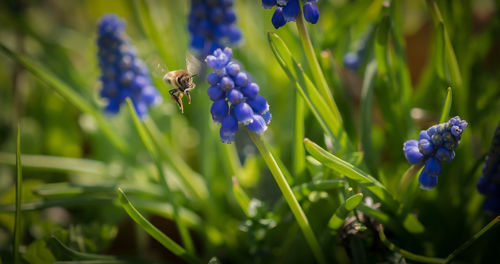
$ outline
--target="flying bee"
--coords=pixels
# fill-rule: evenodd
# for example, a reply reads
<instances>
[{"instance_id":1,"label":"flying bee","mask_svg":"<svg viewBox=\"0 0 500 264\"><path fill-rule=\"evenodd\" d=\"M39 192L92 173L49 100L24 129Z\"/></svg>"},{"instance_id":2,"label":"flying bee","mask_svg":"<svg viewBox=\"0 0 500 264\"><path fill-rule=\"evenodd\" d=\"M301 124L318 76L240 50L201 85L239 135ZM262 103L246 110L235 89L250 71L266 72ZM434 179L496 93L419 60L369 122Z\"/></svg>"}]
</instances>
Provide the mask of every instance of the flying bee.
<instances>
[{"instance_id":1,"label":"flying bee","mask_svg":"<svg viewBox=\"0 0 500 264\"><path fill-rule=\"evenodd\" d=\"M200 61L190 54L186 55L186 70L183 69L179 70L169 71L163 76L163 80L168 84L173 85L174 89L169 90L169 94L171 95L172 101L176 102L178 106L183 114L183 105L182 98L185 93L188 99L188 103L191 104L191 96L189 92L194 89L196 85L193 81L193 77L197 76L199 69L201 64Z\"/></svg>"}]
</instances>

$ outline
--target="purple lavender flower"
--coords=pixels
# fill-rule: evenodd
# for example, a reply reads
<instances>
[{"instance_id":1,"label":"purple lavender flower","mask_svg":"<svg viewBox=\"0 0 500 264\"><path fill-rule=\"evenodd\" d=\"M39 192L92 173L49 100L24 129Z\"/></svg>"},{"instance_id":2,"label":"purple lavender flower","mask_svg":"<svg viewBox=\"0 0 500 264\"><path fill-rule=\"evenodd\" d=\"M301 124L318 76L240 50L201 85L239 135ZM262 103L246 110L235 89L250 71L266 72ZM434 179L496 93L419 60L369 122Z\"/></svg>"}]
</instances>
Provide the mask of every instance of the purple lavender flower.
<instances>
[{"instance_id":1,"label":"purple lavender flower","mask_svg":"<svg viewBox=\"0 0 500 264\"><path fill-rule=\"evenodd\" d=\"M233 0L226 0L222 1L212 0L191 0L191 10L189 16L188 29L191 34L191 49L195 51L200 58L202 58L219 48L223 48L225 46L236 44L242 37L241 32L235 23L236 21L236 16L233 9Z\"/></svg>"},{"instance_id":2,"label":"purple lavender flower","mask_svg":"<svg viewBox=\"0 0 500 264\"><path fill-rule=\"evenodd\" d=\"M241 70L241 66L232 60L232 50L226 47L224 50L218 49L214 51L212 55L207 56L205 60L208 66L212 67L215 72L207 74L207 82L211 85L207 91L208 95L213 102L211 109L212 118L214 122L221 123L220 136L222 142L227 143L234 141L235 135L238 129L238 124L244 125L251 131L260 134L265 132L271 120L271 115L269 111L269 106L265 98L259 95L259 86L255 83L251 82L248 75Z\"/></svg>"},{"instance_id":3,"label":"purple lavender flower","mask_svg":"<svg viewBox=\"0 0 500 264\"><path fill-rule=\"evenodd\" d=\"M131 98L136 111L141 118L148 114L148 107L153 105L161 101L161 95L152 84L147 67L137 56L135 49L129 42L128 38L124 32L125 24L118 16L110 14L101 18L98 24L98 36L97 40L99 65L101 69L102 73L100 78L102 85L100 92L101 97L107 99L106 112L114 114L119 112L121 105L127 97Z\"/></svg>"},{"instance_id":4,"label":"purple lavender flower","mask_svg":"<svg viewBox=\"0 0 500 264\"><path fill-rule=\"evenodd\" d=\"M425 162L424 168L419 177L419 181L422 189L428 190L434 188L437 184L437 177L441 174L442 162L450 162L454 159L455 155L454 149L458 146L464 129L467 127L468 123L457 116L444 123L435 125L426 130L420 131L419 140L409 140L404 143L403 151L406 158L411 164Z\"/></svg>"},{"instance_id":5,"label":"purple lavender flower","mask_svg":"<svg viewBox=\"0 0 500 264\"><path fill-rule=\"evenodd\" d=\"M271 9L272 7L277 6L277 7L273 14L271 22L272 22L273 26L277 29L283 26L288 22L295 21L300 11L300 0L262 0L262 6L267 9ZM316 24L319 18L319 11L315 3L317 3L317 0L302 0L303 4L302 8L305 20L312 24Z\"/></svg>"},{"instance_id":6,"label":"purple lavender flower","mask_svg":"<svg viewBox=\"0 0 500 264\"><path fill-rule=\"evenodd\" d=\"M491 213L495 213L500 212L500 122L497 126L491 146L489 153L486 157L485 162L482 169L482 174L477 184L478 191L486 196L486 198L483 204L483 208L486 212Z\"/></svg>"}]
</instances>

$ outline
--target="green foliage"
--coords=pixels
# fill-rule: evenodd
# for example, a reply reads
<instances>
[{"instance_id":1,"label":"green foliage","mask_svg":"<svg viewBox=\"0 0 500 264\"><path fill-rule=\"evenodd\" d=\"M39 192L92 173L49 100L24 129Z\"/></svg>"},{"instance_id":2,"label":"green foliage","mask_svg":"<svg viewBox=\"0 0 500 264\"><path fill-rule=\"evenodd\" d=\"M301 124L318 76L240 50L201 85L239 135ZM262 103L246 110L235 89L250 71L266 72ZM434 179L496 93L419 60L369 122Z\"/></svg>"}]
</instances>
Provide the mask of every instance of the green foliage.
<instances>
[{"instance_id":1,"label":"green foliage","mask_svg":"<svg viewBox=\"0 0 500 264\"><path fill-rule=\"evenodd\" d=\"M214 263L360 263L364 262L489 263L497 259L498 216L485 214L482 209L483 197L475 188L500 112L499 68L500 18L494 11L500 8L498 1L338 1L318 0L321 17L315 26L304 22L302 16L276 31L271 25L272 10L262 8L261 1L235 0L234 8L244 41L233 48L234 56L260 87L260 92L268 100L273 118L263 137L239 132L233 145L219 143L217 125L212 124L204 68L196 80L191 103L182 115L171 101L157 64L168 70L183 69L190 39L187 24L189 1L114 0L110 1L1 1L0 6L0 169L0 263ZM127 22L126 30L143 61L148 62L154 84L163 95L163 102L149 111L150 115L140 120L128 101L115 116L105 114L99 92L99 69L96 57L96 21L105 13L116 13ZM418 176L423 164L409 165L401 151L404 141L418 137L419 131L458 115L469 122L453 162L444 165L437 187L429 191L419 189ZM351 69L342 61L347 52L359 55L359 67Z\"/></svg>"}]
</instances>

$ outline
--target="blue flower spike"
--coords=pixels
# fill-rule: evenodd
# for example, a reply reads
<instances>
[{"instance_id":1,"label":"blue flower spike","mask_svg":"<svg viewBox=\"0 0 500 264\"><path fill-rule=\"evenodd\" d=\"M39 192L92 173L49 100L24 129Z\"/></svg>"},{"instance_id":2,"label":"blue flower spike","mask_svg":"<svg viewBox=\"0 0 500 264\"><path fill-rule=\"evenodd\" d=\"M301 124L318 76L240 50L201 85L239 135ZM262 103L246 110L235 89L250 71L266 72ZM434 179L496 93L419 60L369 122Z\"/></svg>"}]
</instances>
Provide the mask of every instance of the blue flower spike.
<instances>
[{"instance_id":1,"label":"blue flower spike","mask_svg":"<svg viewBox=\"0 0 500 264\"><path fill-rule=\"evenodd\" d=\"M206 57L205 61L215 72L207 74L207 82L211 85L207 91L208 96L213 102L211 109L212 118L214 122L221 123L220 136L222 142L229 144L234 141L239 124L245 126L251 131L258 134L262 134L267 130L267 126L270 122L272 117L269 111L269 106L265 98L259 95L259 86L255 83L251 81L249 75L242 70L240 65L236 61L231 61L232 55L232 50L226 47L224 50L218 49L213 52L213 54Z\"/></svg>"},{"instance_id":2,"label":"blue flower spike","mask_svg":"<svg viewBox=\"0 0 500 264\"><path fill-rule=\"evenodd\" d=\"M242 36L241 32L235 23L237 18L233 8L233 0L216 1L212 0L192 0L188 23L188 29L191 34L191 42L190 47L201 59L211 53L216 49L231 45L235 45L241 40ZM269 2L273 1L265 1Z\"/></svg>"},{"instance_id":3,"label":"blue flower spike","mask_svg":"<svg viewBox=\"0 0 500 264\"><path fill-rule=\"evenodd\" d=\"M414 164L422 162L424 167L419 176L419 182L422 189L429 190L435 187L438 181L437 177L441 174L442 168L442 162L451 162L455 156L454 148L458 147L463 131L468 125L466 121L457 116L444 123L433 126L426 130L420 132L418 140L409 140L404 143L403 150L405 156L409 163Z\"/></svg>"},{"instance_id":4,"label":"blue flower spike","mask_svg":"<svg viewBox=\"0 0 500 264\"><path fill-rule=\"evenodd\" d=\"M274 27L277 29L283 26L287 23L296 20L300 11L300 0L262 0L262 6L266 9L270 9L275 6L277 7L274 12L271 21ZM305 20L312 24L316 24L319 19L319 10L315 4L318 0L302 0L303 3L302 8Z\"/></svg>"},{"instance_id":5,"label":"blue flower spike","mask_svg":"<svg viewBox=\"0 0 500 264\"><path fill-rule=\"evenodd\" d=\"M104 108L107 113L114 114L118 113L121 105L128 96L131 100L137 113L141 119L149 113L147 108L161 102L161 96L157 89L152 86L152 82L149 76L149 71L141 59L137 57L135 48L129 42L129 40L124 31L125 27L125 22L116 15L110 14L102 17L98 23L98 35L97 39L99 67L101 68L102 74L100 78L102 86L100 96L107 100L107 104Z\"/></svg>"},{"instance_id":6,"label":"blue flower spike","mask_svg":"<svg viewBox=\"0 0 500 264\"><path fill-rule=\"evenodd\" d=\"M486 196L483 206L484 211L491 214L500 213L500 122L497 126L491 146L490 150L485 160L482 170L482 174L477 183L477 188L479 192Z\"/></svg>"}]
</instances>

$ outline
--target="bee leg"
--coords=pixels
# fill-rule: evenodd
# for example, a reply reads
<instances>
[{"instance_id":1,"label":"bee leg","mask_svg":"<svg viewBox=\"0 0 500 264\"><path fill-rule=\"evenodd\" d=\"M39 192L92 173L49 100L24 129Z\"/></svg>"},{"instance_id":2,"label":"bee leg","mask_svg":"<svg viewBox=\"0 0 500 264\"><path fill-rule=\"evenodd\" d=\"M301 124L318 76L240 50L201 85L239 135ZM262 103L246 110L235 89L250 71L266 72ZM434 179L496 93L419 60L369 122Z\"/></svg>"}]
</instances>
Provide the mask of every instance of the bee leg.
<instances>
[{"instance_id":1,"label":"bee leg","mask_svg":"<svg viewBox=\"0 0 500 264\"><path fill-rule=\"evenodd\" d=\"M172 89L168 91L171 96L173 101L177 103L179 108L181 111L182 114L183 112L183 104L181 99L182 97L182 93L179 94L177 89Z\"/></svg>"},{"instance_id":2,"label":"bee leg","mask_svg":"<svg viewBox=\"0 0 500 264\"><path fill-rule=\"evenodd\" d=\"M188 103L191 104L191 98L190 94L188 90L186 90L185 93L188 99Z\"/></svg>"}]
</instances>

